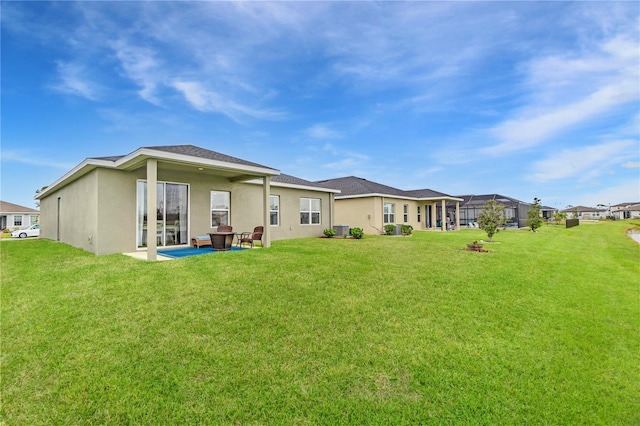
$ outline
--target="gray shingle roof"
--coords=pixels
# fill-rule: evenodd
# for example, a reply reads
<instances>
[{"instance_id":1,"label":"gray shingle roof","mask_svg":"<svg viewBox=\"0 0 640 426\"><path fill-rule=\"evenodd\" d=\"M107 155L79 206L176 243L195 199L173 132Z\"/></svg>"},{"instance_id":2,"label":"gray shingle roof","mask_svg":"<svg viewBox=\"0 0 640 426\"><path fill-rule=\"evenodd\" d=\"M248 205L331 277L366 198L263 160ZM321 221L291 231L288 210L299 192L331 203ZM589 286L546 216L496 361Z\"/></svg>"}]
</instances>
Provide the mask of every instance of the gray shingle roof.
<instances>
[{"instance_id":1,"label":"gray shingle roof","mask_svg":"<svg viewBox=\"0 0 640 426\"><path fill-rule=\"evenodd\" d=\"M416 190L404 191L411 196L418 198L430 198L447 197L450 195L429 189L417 189L419 190Z\"/></svg>"},{"instance_id":2,"label":"gray shingle roof","mask_svg":"<svg viewBox=\"0 0 640 426\"><path fill-rule=\"evenodd\" d=\"M323 186L340 190L341 192L340 196L348 196L372 194L380 194L400 196L406 196L405 191L395 188L353 176L339 178L319 181L316 182Z\"/></svg>"},{"instance_id":3,"label":"gray shingle roof","mask_svg":"<svg viewBox=\"0 0 640 426\"><path fill-rule=\"evenodd\" d=\"M35 209L14 204L8 202L0 201L0 212L5 213L39 213L39 211Z\"/></svg>"},{"instance_id":4,"label":"gray shingle roof","mask_svg":"<svg viewBox=\"0 0 640 426\"><path fill-rule=\"evenodd\" d=\"M323 186L341 190L340 196L352 196L374 194L378 194L392 196L418 198L447 197L450 195L428 189L420 189L407 191L385 185L354 176L349 176L340 178L317 181Z\"/></svg>"},{"instance_id":5,"label":"gray shingle roof","mask_svg":"<svg viewBox=\"0 0 640 426\"><path fill-rule=\"evenodd\" d=\"M328 187L315 182L309 181L289 175L285 174L279 174L281 175L271 176L271 182L295 185L314 187L325 189ZM339 189L337 188L329 188L332 189Z\"/></svg>"},{"instance_id":6,"label":"gray shingle roof","mask_svg":"<svg viewBox=\"0 0 640 426\"><path fill-rule=\"evenodd\" d=\"M142 147L146 149L184 155L205 159L231 163L234 164L265 168L276 170L271 167L266 166L234 157L214 151L202 148L192 145L171 145L167 146L156 146ZM96 159L110 161L116 161L124 156L93 157L91 158Z\"/></svg>"}]
</instances>

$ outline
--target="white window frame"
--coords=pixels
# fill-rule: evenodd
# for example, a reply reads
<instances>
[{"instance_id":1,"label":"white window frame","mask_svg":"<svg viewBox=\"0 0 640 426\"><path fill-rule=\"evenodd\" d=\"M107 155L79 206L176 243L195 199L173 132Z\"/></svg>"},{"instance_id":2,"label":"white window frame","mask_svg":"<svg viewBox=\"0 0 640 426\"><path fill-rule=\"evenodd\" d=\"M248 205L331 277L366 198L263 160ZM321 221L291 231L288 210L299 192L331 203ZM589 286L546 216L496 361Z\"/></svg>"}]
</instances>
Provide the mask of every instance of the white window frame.
<instances>
[{"instance_id":1,"label":"white window frame","mask_svg":"<svg viewBox=\"0 0 640 426\"><path fill-rule=\"evenodd\" d=\"M321 225L322 221L321 212L321 198L316 198L300 197L300 225L314 226ZM303 222L303 213L308 213L308 223ZM316 210L313 209L313 201L317 201L318 205L318 209ZM308 210L303 210L303 203L308 201ZM314 214L317 214L318 220L315 224L313 220Z\"/></svg>"},{"instance_id":2,"label":"white window frame","mask_svg":"<svg viewBox=\"0 0 640 426\"><path fill-rule=\"evenodd\" d=\"M13 218L13 226L23 226L23 215L14 215Z\"/></svg>"},{"instance_id":3,"label":"white window frame","mask_svg":"<svg viewBox=\"0 0 640 426\"><path fill-rule=\"evenodd\" d=\"M386 203L386 201L383 205L383 223L388 224L394 224L395 222L395 203Z\"/></svg>"},{"instance_id":4,"label":"white window frame","mask_svg":"<svg viewBox=\"0 0 640 426\"><path fill-rule=\"evenodd\" d=\"M280 226L280 196L278 195L270 195L270 226L274 226L275 227ZM276 223L271 223L271 218L274 213L275 213ZM271 208L274 204L273 200L276 200L275 207L276 205L276 209Z\"/></svg>"},{"instance_id":5,"label":"white window frame","mask_svg":"<svg viewBox=\"0 0 640 426\"><path fill-rule=\"evenodd\" d=\"M421 206L417 206L417 222L420 223L421 223Z\"/></svg>"},{"instance_id":6,"label":"white window frame","mask_svg":"<svg viewBox=\"0 0 640 426\"><path fill-rule=\"evenodd\" d=\"M404 204L403 207L403 221L404 223L408 223L409 219L409 206L408 204Z\"/></svg>"},{"instance_id":7,"label":"white window frame","mask_svg":"<svg viewBox=\"0 0 640 426\"><path fill-rule=\"evenodd\" d=\"M226 225L231 226L231 191L214 190L210 190L210 224L211 228L213 228L222 225ZM213 200L214 194L227 194L228 198L228 204L226 209L213 209ZM219 212L226 212L227 216L227 224L213 225L213 215L214 211Z\"/></svg>"}]
</instances>

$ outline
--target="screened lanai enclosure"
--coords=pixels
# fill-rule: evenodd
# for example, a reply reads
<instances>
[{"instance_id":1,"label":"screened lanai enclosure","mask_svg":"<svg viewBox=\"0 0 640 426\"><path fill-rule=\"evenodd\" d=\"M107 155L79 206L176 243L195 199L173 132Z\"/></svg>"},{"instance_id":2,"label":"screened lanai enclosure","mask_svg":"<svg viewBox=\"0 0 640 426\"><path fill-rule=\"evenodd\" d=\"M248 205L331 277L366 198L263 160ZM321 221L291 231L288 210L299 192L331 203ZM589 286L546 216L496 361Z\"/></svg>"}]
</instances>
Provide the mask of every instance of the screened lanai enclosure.
<instances>
[{"instance_id":1,"label":"screened lanai enclosure","mask_svg":"<svg viewBox=\"0 0 640 426\"><path fill-rule=\"evenodd\" d=\"M468 226L477 222L479 213L484 209L484 205L490 200L494 200L499 203L505 206L505 214L507 218L506 226L522 227L526 227L527 213L531 205L527 203L512 198L497 194L488 194L484 195L464 195L456 196L463 199L459 206L460 222L460 226ZM455 203L447 203L447 213L451 218L455 213Z\"/></svg>"}]
</instances>

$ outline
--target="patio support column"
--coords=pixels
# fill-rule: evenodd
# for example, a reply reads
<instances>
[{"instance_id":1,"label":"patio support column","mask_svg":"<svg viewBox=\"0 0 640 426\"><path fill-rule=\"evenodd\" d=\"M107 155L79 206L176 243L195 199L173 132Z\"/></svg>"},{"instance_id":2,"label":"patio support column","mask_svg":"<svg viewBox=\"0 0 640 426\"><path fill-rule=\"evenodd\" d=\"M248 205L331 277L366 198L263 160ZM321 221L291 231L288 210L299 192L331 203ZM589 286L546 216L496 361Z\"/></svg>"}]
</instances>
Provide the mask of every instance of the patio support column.
<instances>
[{"instance_id":1,"label":"patio support column","mask_svg":"<svg viewBox=\"0 0 640 426\"><path fill-rule=\"evenodd\" d=\"M157 201L157 192L156 188L157 184L157 159L148 159L147 162L147 230L147 261L157 261L157 221L156 217Z\"/></svg>"},{"instance_id":2,"label":"patio support column","mask_svg":"<svg viewBox=\"0 0 640 426\"><path fill-rule=\"evenodd\" d=\"M334 214L335 214L334 205L335 207L334 200L334 194L330 192L329 199L329 212L330 216L329 221L329 226L332 230L334 223L335 219Z\"/></svg>"},{"instance_id":3,"label":"patio support column","mask_svg":"<svg viewBox=\"0 0 640 426\"><path fill-rule=\"evenodd\" d=\"M455 211L456 219L456 230L459 230L460 228L460 221L459 208L460 202L458 201L456 201L456 207Z\"/></svg>"},{"instance_id":4,"label":"patio support column","mask_svg":"<svg viewBox=\"0 0 640 426\"><path fill-rule=\"evenodd\" d=\"M446 213L447 215L446 208L446 203L444 199L442 200L441 201L441 209L442 207L441 216L441 229L442 231L446 231Z\"/></svg>"},{"instance_id":5,"label":"patio support column","mask_svg":"<svg viewBox=\"0 0 640 426\"><path fill-rule=\"evenodd\" d=\"M263 213L264 223L263 244L265 248L270 247L271 239L270 212L270 176L264 176L263 181L263 203L264 209Z\"/></svg>"}]
</instances>

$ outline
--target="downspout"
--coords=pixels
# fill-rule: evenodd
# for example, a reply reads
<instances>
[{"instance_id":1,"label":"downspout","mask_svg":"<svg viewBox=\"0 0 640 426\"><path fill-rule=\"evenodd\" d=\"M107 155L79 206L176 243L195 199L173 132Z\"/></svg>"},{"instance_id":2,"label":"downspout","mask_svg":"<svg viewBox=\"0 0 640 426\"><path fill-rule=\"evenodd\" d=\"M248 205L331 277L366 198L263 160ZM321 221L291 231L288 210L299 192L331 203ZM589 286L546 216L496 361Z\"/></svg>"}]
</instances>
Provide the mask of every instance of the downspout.
<instances>
[{"instance_id":1,"label":"downspout","mask_svg":"<svg viewBox=\"0 0 640 426\"><path fill-rule=\"evenodd\" d=\"M266 249L270 247L271 239L270 212L270 176L264 176L263 181L263 214L264 230L263 236L264 238L263 245Z\"/></svg>"}]
</instances>

